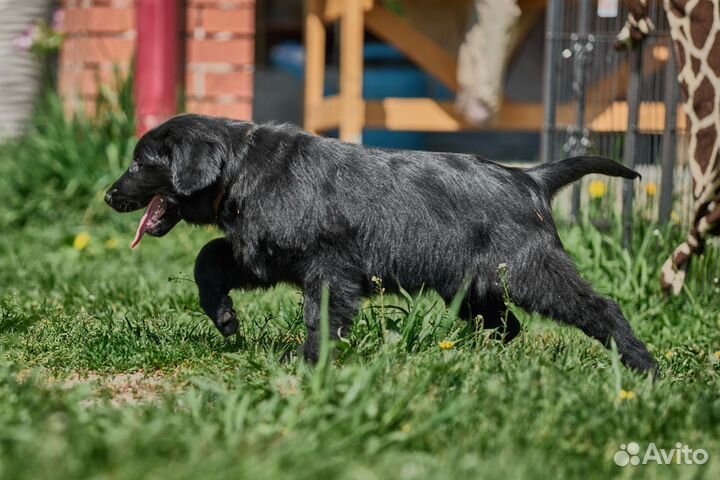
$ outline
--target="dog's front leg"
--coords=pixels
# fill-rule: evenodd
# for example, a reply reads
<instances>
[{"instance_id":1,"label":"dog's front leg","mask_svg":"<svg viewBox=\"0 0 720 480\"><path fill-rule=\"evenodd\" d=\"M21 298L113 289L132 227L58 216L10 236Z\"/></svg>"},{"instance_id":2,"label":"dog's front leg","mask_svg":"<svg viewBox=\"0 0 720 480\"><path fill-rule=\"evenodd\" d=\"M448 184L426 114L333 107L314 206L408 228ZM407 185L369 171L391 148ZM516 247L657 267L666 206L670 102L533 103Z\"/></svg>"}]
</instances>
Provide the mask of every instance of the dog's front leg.
<instances>
[{"instance_id":1,"label":"dog's front leg","mask_svg":"<svg viewBox=\"0 0 720 480\"><path fill-rule=\"evenodd\" d=\"M321 336L321 306L323 285L327 286L329 293L328 313L329 333L330 341L348 337L352 326L353 317L356 312L362 296L360 284L344 279L339 279L335 277L332 282L321 280L306 283L304 299L304 320L307 331L307 336L304 346L304 357L307 362L314 364L319 360Z\"/></svg>"},{"instance_id":2,"label":"dog's front leg","mask_svg":"<svg viewBox=\"0 0 720 480\"><path fill-rule=\"evenodd\" d=\"M252 288L262 285L257 277L242 267L233 254L231 244L227 239L213 239L202 248L196 259L194 275L199 291L200 304L202 308L223 335L228 336L236 332L238 328L238 320L229 294L230 290L237 288Z\"/></svg>"}]
</instances>

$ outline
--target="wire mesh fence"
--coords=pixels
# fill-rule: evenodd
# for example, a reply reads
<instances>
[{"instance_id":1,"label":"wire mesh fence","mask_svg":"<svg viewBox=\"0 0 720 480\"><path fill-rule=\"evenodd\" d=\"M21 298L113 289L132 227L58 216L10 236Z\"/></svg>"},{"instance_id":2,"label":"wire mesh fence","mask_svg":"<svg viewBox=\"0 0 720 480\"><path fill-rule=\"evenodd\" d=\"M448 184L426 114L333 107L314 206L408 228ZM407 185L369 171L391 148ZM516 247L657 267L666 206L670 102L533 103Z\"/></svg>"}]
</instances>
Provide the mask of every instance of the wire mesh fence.
<instances>
[{"instance_id":1,"label":"wire mesh fence","mask_svg":"<svg viewBox=\"0 0 720 480\"><path fill-rule=\"evenodd\" d=\"M598 0L550 0L546 26L546 52L544 102L546 107L541 156L542 161L552 161L573 155L598 154L614 158L639 171L643 177L642 183L590 175L557 198L556 207L560 216L573 221L585 218L600 228L608 228L622 221L625 247L632 244L633 225L638 222L665 224L679 236L689 229L693 210L692 181L688 165L687 119L679 105L679 92L672 40L661 0L649 0L650 18L656 28L636 49L622 52L615 49L616 37L628 17L627 2L618 2L617 14L608 18L598 16ZM720 262L716 242L710 242L705 258L697 262L694 277L707 287L717 290ZM666 255L665 249L658 247L656 254Z\"/></svg>"}]
</instances>

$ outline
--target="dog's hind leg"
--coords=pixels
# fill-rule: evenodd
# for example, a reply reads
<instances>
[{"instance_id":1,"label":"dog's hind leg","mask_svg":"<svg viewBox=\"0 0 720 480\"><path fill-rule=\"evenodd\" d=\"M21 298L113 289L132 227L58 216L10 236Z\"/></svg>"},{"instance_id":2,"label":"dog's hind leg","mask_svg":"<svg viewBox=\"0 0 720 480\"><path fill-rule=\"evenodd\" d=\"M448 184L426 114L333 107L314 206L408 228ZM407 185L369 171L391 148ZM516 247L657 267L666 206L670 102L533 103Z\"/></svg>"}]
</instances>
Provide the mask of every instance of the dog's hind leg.
<instances>
[{"instance_id":1,"label":"dog's hind leg","mask_svg":"<svg viewBox=\"0 0 720 480\"><path fill-rule=\"evenodd\" d=\"M350 280L343 276L333 275L328 275L306 282L304 300L304 319L307 331L307 336L304 347L304 359L313 365L319 360L321 336L321 307L323 286L327 285L329 294L328 303L328 322L330 340L337 340L341 337L348 338L352 325L353 317L356 313L363 295L361 283Z\"/></svg>"},{"instance_id":2,"label":"dog's hind leg","mask_svg":"<svg viewBox=\"0 0 720 480\"><path fill-rule=\"evenodd\" d=\"M492 297L488 295L482 298L475 294L470 294L463 302L458 316L468 321L474 321L478 315L482 316L482 326L486 329L497 329L493 334L493 338L507 343L514 339L521 331L521 324L514 314L505 305L503 301Z\"/></svg>"},{"instance_id":3,"label":"dog's hind leg","mask_svg":"<svg viewBox=\"0 0 720 480\"><path fill-rule=\"evenodd\" d=\"M513 268L512 263L508 269L508 276L511 300L525 310L538 313L566 324L576 326L589 336L598 340L608 348L612 339L616 343L622 362L630 368L640 371L657 373L657 364L644 345L635 335L617 303L598 294L579 276L571 260L561 248L552 248L529 254Z\"/></svg>"},{"instance_id":4,"label":"dog's hind leg","mask_svg":"<svg viewBox=\"0 0 720 480\"><path fill-rule=\"evenodd\" d=\"M211 241L203 247L196 258L194 275L199 291L200 304L202 308L223 335L228 336L236 332L238 328L238 320L229 294L230 290L237 288L250 288L261 286L259 279L240 265L234 255L230 242L224 238L219 238Z\"/></svg>"}]
</instances>

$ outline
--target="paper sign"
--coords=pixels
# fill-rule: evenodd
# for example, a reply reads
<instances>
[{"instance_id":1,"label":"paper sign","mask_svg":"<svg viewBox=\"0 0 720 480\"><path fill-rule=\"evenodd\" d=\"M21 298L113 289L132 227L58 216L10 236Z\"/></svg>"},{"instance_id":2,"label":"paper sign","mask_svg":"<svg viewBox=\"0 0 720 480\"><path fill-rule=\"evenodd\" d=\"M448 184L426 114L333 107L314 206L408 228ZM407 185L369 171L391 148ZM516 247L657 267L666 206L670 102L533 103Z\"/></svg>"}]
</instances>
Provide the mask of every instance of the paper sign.
<instances>
[{"instance_id":1,"label":"paper sign","mask_svg":"<svg viewBox=\"0 0 720 480\"><path fill-rule=\"evenodd\" d=\"M612 18L617 17L618 13L618 0L598 0L598 6L597 13L599 17L606 18Z\"/></svg>"}]
</instances>

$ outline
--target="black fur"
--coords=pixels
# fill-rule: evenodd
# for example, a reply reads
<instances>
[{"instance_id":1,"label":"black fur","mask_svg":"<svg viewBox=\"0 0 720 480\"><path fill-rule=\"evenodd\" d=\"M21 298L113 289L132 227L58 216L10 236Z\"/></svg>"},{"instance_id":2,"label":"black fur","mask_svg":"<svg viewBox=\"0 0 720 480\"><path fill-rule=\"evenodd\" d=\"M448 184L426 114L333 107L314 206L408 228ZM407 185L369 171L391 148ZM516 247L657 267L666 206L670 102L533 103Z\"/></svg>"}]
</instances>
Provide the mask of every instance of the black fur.
<instances>
[{"instance_id":1,"label":"black fur","mask_svg":"<svg viewBox=\"0 0 720 480\"><path fill-rule=\"evenodd\" d=\"M375 149L311 135L289 126L264 125L193 115L174 117L145 135L136 147L134 166L111 187L106 199L115 210L127 211L144 207L156 193L164 195L170 205L161 224L150 234L163 235L181 219L197 224L217 224L227 236L208 243L198 255L195 272L202 307L223 334L233 334L239 325L228 293L231 289L261 287L287 281L304 289L304 314L307 331L304 356L310 361L318 360L321 290L329 284L331 336L347 336L361 299L373 293L372 276L379 277L387 290L432 288L449 302L469 278L471 283L460 313L468 320L482 314L485 327L497 328L506 341L518 334L521 326L511 313L504 325L506 311L498 268L505 263L510 297L517 306L577 327L606 346L614 339L626 365L640 371L655 371L657 364L633 332L616 303L595 293L580 277L560 241L551 214L551 197L558 189L590 172L634 178L638 174L602 157L579 157L526 170L505 167L475 155ZM217 213L214 207L217 199L222 199Z\"/></svg>"}]
</instances>

